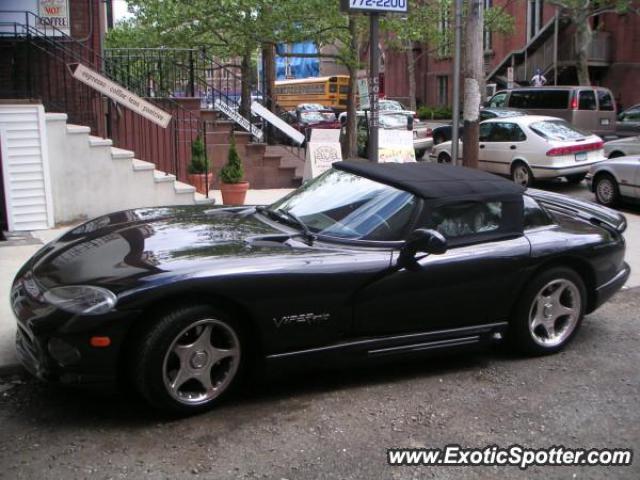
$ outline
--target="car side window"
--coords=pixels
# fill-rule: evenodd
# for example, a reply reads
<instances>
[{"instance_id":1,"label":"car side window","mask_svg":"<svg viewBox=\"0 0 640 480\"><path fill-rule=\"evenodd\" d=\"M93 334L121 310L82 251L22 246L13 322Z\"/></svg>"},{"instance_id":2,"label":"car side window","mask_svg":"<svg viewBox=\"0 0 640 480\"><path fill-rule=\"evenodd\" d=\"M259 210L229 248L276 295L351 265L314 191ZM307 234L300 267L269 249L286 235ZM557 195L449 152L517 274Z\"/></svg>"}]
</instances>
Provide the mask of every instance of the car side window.
<instances>
[{"instance_id":1,"label":"car side window","mask_svg":"<svg viewBox=\"0 0 640 480\"><path fill-rule=\"evenodd\" d=\"M593 90L583 90L579 92L579 101L578 110L596 110L596 101L595 94Z\"/></svg>"},{"instance_id":2,"label":"car side window","mask_svg":"<svg viewBox=\"0 0 640 480\"><path fill-rule=\"evenodd\" d=\"M605 90L597 90L598 98L599 110L604 111L614 111L614 105L612 97L609 91Z\"/></svg>"},{"instance_id":3,"label":"car side window","mask_svg":"<svg viewBox=\"0 0 640 480\"><path fill-rule=\"evenodd\" d=\"M527 195L523 195L524 221L524 229L528 230L548 225L553 223L548 213L532 198Z\"/></svg>"},{"instance_id":4,"label":"car side window","mask_svg":"<svg viewBox=\"0 0 640 480\"><path fill-rule=\"evenodd\" d=\"M526 136L519 126L517 124L509 122L491 122L492 128L484 138L481 130L481 140L489 142L517 142L526 140Z\"/></svg>"},{"instance_id":5,"label":"car side window","mask_svg":"<svg viewBox=\"0 0 640 480\"><path fill-rule=\"evenodd\" d=\"M507 92L502 92L504 93L499 93L493 96L490 101L489 105L492 107L504 107L506 102Z\"/></svg>"},{"instance_id":6,"label":"car side window","mask_svg":"<svg viewBox=\"0 0 640 480\"><path fill-rule=\"evenodd\" d=\"M480 124L479 139L481 141L492 141L488 139L490 138L494 123L482 123L484 124Z\"/></svg>"},{"instance_id":7,"label":"car side window","mask_svg":"<svg viewBox=\"0 0 640 480\"><path fill-rule=\"evenodd\" d=\"M438 206L432 210L430 218L430 227L438 231L448 239L459 239L485 233L493 232L498 230L502 223L503 207L503 203L499 201L483 202L471 202L467 201Z\"/></svg>"}]
</instances>

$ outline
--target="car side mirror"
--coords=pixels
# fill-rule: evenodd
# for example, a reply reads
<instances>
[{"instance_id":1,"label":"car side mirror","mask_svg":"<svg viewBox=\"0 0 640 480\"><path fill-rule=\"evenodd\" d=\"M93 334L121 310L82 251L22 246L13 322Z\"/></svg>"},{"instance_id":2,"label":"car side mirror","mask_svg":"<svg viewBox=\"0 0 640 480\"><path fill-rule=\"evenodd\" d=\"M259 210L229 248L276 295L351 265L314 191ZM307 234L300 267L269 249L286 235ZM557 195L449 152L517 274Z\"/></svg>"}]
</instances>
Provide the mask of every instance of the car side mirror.
<instances>
[{"instance_id":1,"label":"car side mirror","mask_svg":"<svg viewBox=\"0 0 640 480\"><path fill-rule=\"evenodd\" d=\"M442 254L446 252L448 247L446 238L440 233L434 230L421 228L413 231L407 239L401 249L398 261L403 266L415 263L415 255L418 253L436 254Z\"/></svg>"}]
</instances>

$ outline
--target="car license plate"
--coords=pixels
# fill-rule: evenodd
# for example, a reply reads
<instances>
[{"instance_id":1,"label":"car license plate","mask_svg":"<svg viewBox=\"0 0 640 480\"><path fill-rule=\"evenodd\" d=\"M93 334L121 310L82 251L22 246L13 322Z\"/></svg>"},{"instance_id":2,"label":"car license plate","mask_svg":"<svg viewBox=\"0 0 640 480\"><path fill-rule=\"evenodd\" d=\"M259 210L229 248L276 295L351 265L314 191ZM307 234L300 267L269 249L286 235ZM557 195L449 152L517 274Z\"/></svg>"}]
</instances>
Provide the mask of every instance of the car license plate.
<instances>
[{"instance_id":1,"label":"car license plate","mask_svg":"<svg viewBox=\"0 0 640 480\"><path fill-rule=\"evenodd\" d=\"M609 125L610 124L610 120L607 118L604 118L600 119L600 125L605 126Z\"/></svg>"},{"instance_id":2,"label":"car license plate","mask_svg":"<svg viewBox=\"0 0 640 480\"><path fill-rule=\"evenodd\" d=\"M587 159L587 152L580 152L575 154L575 161L579 162L582 161L586 161Z\"/></svg>"}]
</instances>

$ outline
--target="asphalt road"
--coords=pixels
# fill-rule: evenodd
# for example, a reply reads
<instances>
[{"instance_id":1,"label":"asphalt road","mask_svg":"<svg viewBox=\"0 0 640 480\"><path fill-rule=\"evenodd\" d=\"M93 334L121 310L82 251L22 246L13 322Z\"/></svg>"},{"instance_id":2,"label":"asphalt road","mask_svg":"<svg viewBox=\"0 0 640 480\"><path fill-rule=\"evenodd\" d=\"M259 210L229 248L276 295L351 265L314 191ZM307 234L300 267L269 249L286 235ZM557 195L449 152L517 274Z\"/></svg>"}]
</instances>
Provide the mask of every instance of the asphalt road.
<instances>
[{"instance_id":1,"label":"asphalt road","mask_svg":"<svg viewBox=\"0 0 640 480\"><path fill-rule=\"evenodd\" d=\"M564 352L548 357L521 359L499 349L364 369L346 368L340 371L308 371L297 375L281 374L253 384L213 412L182 420L168 420L154 415L143 406L125 396L56 388L23 378L3 379L0 383L0 478L14 479L139 478L301 479L330 478L353 479L486 479L502 478L587 479L640 479L640 369L640 332L638 328L640 289L626 289L598 311L587 317L578 336ZM635 464L625 467L533 467L523 472L514 467L391 467L386 464L387 447L442 447L455 442L468 447L523 445L529 447L628 447L636 452Z\"/></svg>"}]
</instances>

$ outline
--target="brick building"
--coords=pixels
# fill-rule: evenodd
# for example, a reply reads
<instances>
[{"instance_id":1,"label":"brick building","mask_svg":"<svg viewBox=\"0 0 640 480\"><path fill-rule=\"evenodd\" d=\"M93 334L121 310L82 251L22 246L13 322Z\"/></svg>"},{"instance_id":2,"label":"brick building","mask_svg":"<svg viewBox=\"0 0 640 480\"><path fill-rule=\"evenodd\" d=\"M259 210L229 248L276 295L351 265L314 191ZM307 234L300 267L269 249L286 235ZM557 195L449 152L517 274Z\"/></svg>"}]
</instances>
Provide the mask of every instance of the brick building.
<instances>
[{"instance_id":1,"label":"brick building","mask_svg":"<svg viewBox=\"0 0 640 480\"><path fill-rule=\"evenodd\" d=\"M515 19L513 34L507 35L487 32L484 39L485 49L485 66L487 85L495 84L497 89L507 87L507 68L513 67L515 84L527 86L537 66L542 69L550 84L577 84L574 59L573 27L558 15L556 7L539 0L527 0L523 2L514 2L507 0L494 0L493 5L500 6ZM640 16L636 14L617 15L611 12L591 18L594 35L589 54L589 66L592 84L610 88L621 105L629 106L640 102L637 79L640 75ZM417 103L431 106L451 104L453 60L451 52L444 50L429 52L427 45L415 45L414 53L418 59L415 70ZM388 51L385 56L385 74L386 96L407 102L408 83L406 54ZM444 23L443 28L449 29L453 37L453 27ZM491 5L493 0L485 0L485 5Z\"/></svg>"}]
</instances>

